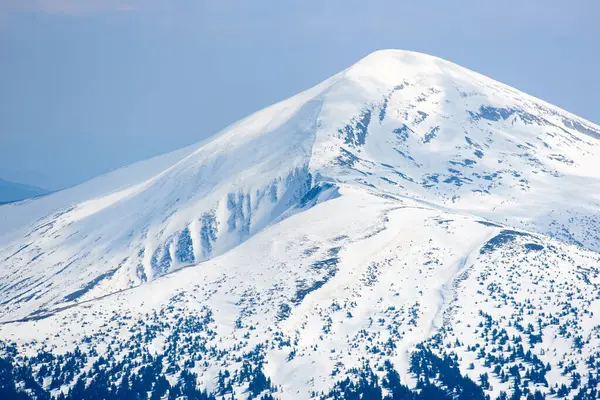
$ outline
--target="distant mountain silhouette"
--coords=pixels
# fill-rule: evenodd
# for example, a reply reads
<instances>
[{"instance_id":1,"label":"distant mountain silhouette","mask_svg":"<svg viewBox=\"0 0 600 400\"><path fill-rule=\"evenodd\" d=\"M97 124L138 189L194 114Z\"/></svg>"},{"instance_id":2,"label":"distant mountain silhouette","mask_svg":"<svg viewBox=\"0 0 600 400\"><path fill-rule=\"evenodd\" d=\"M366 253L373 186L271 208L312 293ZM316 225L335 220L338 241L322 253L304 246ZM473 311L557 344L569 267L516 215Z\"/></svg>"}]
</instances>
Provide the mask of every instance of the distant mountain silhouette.
<instances>
[{"instance_id":1,"label":"distant mountain silhouette","mask_svg":"<svg viewBox=\"0 0 600 400\"><path fill-rule=\"evenodd\" d=\"M29 198L39 196L48 193L48 191L44 189L37 187L19 183L7 181L0 178L0 203L5 203L17 201L22 200Z\"/></svg>"}]
</instances>

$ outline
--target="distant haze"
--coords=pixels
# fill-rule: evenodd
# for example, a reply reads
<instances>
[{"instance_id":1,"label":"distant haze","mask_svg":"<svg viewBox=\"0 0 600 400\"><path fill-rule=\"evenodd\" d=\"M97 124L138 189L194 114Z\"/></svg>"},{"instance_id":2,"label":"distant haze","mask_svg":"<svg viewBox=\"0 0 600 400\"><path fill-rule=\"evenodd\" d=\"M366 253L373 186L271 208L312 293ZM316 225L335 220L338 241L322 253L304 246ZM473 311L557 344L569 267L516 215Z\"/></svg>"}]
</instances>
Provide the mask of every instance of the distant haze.
<instances>
[{"instance_id":1,"label":"distant haze","mask_svg":"<svg viewBox=\"0 0 600 400\"><path fill-rule=\"evenodd\" d=\"M506 1L496 4L472 0L407 2L387 1L360 2L351 0L284 2L270 0L253 2L133 0L129 1L3 0L0 13L0 178L51 189L70 186L124 165L199 141L250 113L311 86L350 65L374 50L384 48L408 49L436 55L492 77L598 123L600 119L600 53L598 49L600 4L595 0L563 1Z\"/></svg>"}]
</instances>

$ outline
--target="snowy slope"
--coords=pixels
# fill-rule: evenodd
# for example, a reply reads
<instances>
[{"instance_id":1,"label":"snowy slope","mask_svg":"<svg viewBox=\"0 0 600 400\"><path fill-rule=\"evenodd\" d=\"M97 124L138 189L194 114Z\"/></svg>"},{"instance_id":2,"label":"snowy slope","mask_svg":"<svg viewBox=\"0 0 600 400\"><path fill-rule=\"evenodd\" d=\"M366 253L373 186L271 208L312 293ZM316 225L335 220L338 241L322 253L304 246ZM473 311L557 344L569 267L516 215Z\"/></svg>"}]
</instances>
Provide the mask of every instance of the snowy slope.
<instances>
[{"instance_id":1,"label":"snowy slope","mask_svg":"<svg viewBox=\"0 0 600 400\"><path fill-rule=\"evenodd\" d=\"M244 376L264 374L273 384L259 387L282 399L333 395L340 382L367 367L381 380L392 364L404 385L423 391L415 354L456 355L456 371L475 380L486 372L490 382L478 388L493 397L523 389L552 396L565 383L568 397L594 384L595 357L600 360L600 317L591 312L600 305L598 268L600 179L595 169L600 158L600 127L488 78L441 59L412 52L390 50L376 52L315 87L247 117L200 144L119 170L74 188L32 201L0 206L0 321L0 338L30 355L42 350L64 356L63 360L21 359L37 369L67 362L75 348L86 355L73 376L37 374L49 391L66 393L82 370L95 375L99 356L132 362L159 356L173 386L184 369L198 373L198 385L218 395L252 396L256 383ZM449 392L451 386L440 372L434 382ZM122 382L122 373L114 373L114 383Z\"/></svg>"}]
</instances>

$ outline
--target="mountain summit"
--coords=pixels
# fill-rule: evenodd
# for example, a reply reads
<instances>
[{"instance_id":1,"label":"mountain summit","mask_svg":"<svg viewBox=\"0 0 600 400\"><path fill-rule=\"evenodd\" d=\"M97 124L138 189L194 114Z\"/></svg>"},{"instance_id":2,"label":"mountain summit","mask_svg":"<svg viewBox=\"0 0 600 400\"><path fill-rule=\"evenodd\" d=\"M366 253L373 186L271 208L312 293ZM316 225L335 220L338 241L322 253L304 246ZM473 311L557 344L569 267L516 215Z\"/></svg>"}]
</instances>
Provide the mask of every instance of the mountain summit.
<instances>
[{"instance_id":1,"label":"mountain summit","mask_svg":"<svg viewBox=\"0 0 600 400\"><path fill-rule=\"evenodd\" d=\"M507 394L594 396L600 357L600 317L590 311L598 307L600 232L599 127L572 114L467 69L436 57L405 51L383 49L316 86L247 117L201 143L117 170L78 186L31 201L0 206L0 322L0 337L13 352L46 352L48 356L10 361L17 368L31 368L35 381L29 390L73 396L73 388L90 391L100 371L115 387L130 378L124 366L152 366L153 376L167 380L147 383L146 391L166 396L196 385L221 398L348 398L364 389L395 399L436 391L441 396L501 396ZM60 370L67 361L79 366L66 376Z\"/></svg>"}]
</instances>

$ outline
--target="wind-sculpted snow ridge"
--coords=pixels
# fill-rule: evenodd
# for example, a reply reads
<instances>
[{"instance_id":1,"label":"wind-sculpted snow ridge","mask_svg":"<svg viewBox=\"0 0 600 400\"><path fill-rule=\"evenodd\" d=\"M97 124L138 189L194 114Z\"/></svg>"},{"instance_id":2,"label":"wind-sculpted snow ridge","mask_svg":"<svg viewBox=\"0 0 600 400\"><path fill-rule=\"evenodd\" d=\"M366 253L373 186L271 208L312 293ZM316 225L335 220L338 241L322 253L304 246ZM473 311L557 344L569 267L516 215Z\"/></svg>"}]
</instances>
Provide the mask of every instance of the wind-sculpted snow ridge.
<instances>
[{"instance_id":1,"label":"wind-sculpted snow ridge","mask_svg":"<svg viewBox=\"0 0 600 400\"><path fill-rule=\"evenodd\" d=\"M202 143L116 171L69 190L31 201L1 206L0 269L0 358L0 394L38 398L120 398L395 399L598 398L600 359L600 303L598 173L600 128L560 109L447 61L416 53L392 50L377 52L312 89L252 115Z\"/></svg>"}]
</instances>

